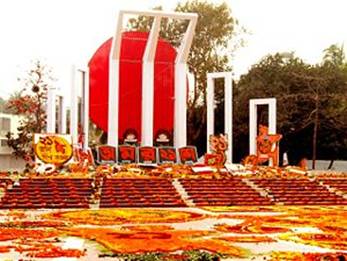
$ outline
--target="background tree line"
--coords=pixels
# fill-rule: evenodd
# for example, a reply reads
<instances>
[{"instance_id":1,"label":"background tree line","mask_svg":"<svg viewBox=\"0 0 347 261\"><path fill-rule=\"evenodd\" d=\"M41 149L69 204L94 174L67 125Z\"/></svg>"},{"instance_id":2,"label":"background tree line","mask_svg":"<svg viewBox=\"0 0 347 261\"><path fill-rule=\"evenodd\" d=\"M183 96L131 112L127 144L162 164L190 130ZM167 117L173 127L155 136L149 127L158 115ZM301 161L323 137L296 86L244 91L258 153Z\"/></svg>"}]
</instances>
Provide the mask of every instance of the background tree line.
<instances>
[{"instance_id":1,"label":"background tree line","mask_svg":"<svg viewBox=\"0 0 347 261\"><path fill-rule=\"evenodd\" d=\"M278 54L266 56L257 64L253 66L247 74L242 76L236 87L235 112L235 137L237 145L244 144L248 131L248 118L247 103L250 98L277 97L277 120L278 132L284 135L281 145L281 151L288 151L290 160L295 164L300 158L305 157L314 159L347 159L347 70L347 66L342 47L333 45L324 51L324 57L321 63L313 65L308 64L293 54ZM267 121L266 112L260 111L260 121ZM239 149L244 153L249 149L245 146ZM242 130L238 130L239 126Z\"/></svg>"}]
</instances>

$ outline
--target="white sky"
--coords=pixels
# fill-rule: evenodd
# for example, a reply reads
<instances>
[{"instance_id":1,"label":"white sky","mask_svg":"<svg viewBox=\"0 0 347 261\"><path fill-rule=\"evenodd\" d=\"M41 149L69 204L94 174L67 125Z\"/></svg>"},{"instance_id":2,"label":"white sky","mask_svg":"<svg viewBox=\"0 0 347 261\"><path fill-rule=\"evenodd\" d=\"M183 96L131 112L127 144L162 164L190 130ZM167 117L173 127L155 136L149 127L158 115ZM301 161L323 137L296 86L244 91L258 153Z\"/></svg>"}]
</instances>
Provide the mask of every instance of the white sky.
<instances>
[{"instance_id":1,"label":"white sky","mask_svg":"<svg viewBox=\"0 0 347 261\"><path fill-rule=\"evenodd\" d=\"M177 0L9 0L0 0L0 96L6 97L18 88L17 78L27 69L30 61L36 58L42 59L54 68L55 76L58 80L57 87L69 88L69 73L71 64L86 64L96 49L102 43L112 35L115 26L116 16L119 9L150 9L154 6L163 5L166 10L172 10L176 4ZM293 51L300 57L307 61L312 63L320 61L323 49L334 43L343 44L347 39L347 0L226 0L238 22L252 33L246 37L247 43L246 47L238 50L233 62L236 76L245 73L250 66L269 53Z\"/></svg>"}]
</instances>

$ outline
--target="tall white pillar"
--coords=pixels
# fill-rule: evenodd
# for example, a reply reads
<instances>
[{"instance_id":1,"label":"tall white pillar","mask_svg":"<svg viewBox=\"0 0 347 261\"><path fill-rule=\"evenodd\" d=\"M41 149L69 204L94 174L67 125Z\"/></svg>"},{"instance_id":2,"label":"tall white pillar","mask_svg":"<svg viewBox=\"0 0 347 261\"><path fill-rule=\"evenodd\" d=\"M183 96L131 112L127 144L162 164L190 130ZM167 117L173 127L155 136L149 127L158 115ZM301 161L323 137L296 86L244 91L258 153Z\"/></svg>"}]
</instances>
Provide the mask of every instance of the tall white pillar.
<instances>
[{"instance_id":1,"label":"tall white pillar","mask_svg":"<svg viewBox=\"0 0 347 261\"><path fill-rule=\"evenodd\" d=\"M227 155L227 163L233 163L232 157L233 141L232 129L233 131L233 108L232 103L233 99L232 82L232 72L217 72L215 73L208 73L207 76L207 152L211 153L209 146L209 136L214 134L214 86L215 82L214 79L220 78L224 78L224 123L224 132L227 136L228 140L228 149L226 153Z\"/></svg>"},{"instance_id":2,"label":"tall white pillar","mask_svg":"<svg viewBox=\"0 0 347 261\"><path fill-rule=\"evenodd\" d=\"M108 135L107 144L111 146L118 146L119 140L118 142L119 108L119 80L120 52L122 36L123 20L123 12L120 10L117 21L115 34L112 41L112 45L110 54L109 59L109 82L108 86L109 90L108 95Z\"/></svg>"},{"instance_id":3,"label":"tall white pillar","mask_svg":"<svg viewBox=\"0 0 347 261\"><path fill-rule=\"evenodd\" d=\"M273 98L269 103L269 119L268 117L269 123L269 134L276 134L277 132L276 128L277 118L277 108L276 99Z\"/></svg>"},{"instance_id":4,"label":"tall white pillar","mask_svg":"<svg viewBox=\"0 0 347 261\"><path fill-rule=\"evenodd\" d=\"M210 148L209 137L214 134L214 79L211 77L207 77L207 152L209 153L211 152Z\"/></svg>"},{"instance_id":5,"label":"tall white pillar","mask_svg":"<svg viewBox=\"0 0 347 261\"><path fill-rule=\"evenodd\" d=\"M72 137L72 141L74 145L78 145L78 92L77 88L78 84L76 72L76 67L72 65L71 72L71 96L70 117L70 133Z\"/></svg>"},{"instance_id":6,"label":"tall white pillar","mask_svg":"<svg viewBox=\"0 0 347 261\"><path fill-rule=\"evenodd\" d=\"M153 146L153 134L154 112L154 62L144 62L142 70L142 101L141 124L141 146Z\"/></svg>"},{"instance_id":7,"label":"tall white pillar","mask_svg":"<svg viewBox=\"0 0 347 261\"><path fill-rule=\"evenodd\" d=\"M229 143L227 153L227 162L232 164L233 160L232 156L233 136L233 108L232 104L233 98L232 88L233 90L232 81L232 73L227 73L225 79L224 88L225 92L224 94L225 98L224 109L224 118L225 116L224 123L224 131L226 135L227 133L228 143Z\"/></svg>"},{"instance_id":8,"label":"tall white pillar","mask_svg":"<svg viewBox=\"0 0 347 261\"><path fill-rule=\"evenodd\" d=\"M257 128L257 109L254 100L250 100L250 104L249 125L249 133L250 131L249 140L249 154L252 155L256 155L256 151L257 145L256 147Z\"/></svg>"},{"instance_id":9,"label":"tall white pillar","mask_svg":"<svg viewBox=\"0 0 347 261\"><path fill-rule=\"evenodd\" d=\"M60 95L58 97L59 118L58 121L58 132L64 134L66 134L67 129L67 125L66 108L64 96Z\"/></svg>"},{"instance_id":10,"label":"tall white pillar","mask_svg":"<svg viewBox=\"0 0 347 261\"><path fill-rule=\"evenodd\" d=\"M118 134L119 112L119 60L110 60L109 82L108 103L108 145L113 146L118 146Z\"/></svg>"},{"instance_id":11,"label":"tall white pillar","mask_svg":"<svg viewBox=\"0 0 347 261\"><path fill-rule=\"evenodd\" d=\"M159 36L160 26L161 17L155 17L148 39L143 57L142 74L142 100L141 135L141 142L142 146L153 146L153 140L154 104L154 62L157 45Z\"/></svg>"},{"instance_id":12,"label":"tall white pillar","mask_svg":"<svg viewBox=\"0 0 347 261\"><path fill-rule=\"evenodd\" d=\"M47 105L46 109L47 121L46 129L47 133L55 133L56 119L56 98L55 89L51 88L48 89L47 98Z\"/></svg>"},{"instance_id":13,"label":"tall white pillar","mask_svg":"<svg viewBox=\"0 0 347 261\"><path fill-rule=\"evenodd\" d=\"M186 74L187 68L185 63L175 63L175 91L174 114L174 146L178 148L186 146L187 142L187 114L186 116L187 110L187 76Z\"/></svg>"},{"instance_id":14,"label":"tall white pillar","mask_svg":"<svg viewBox=\"0 0 347 261\"><path fill-rule=\"evenodd\" d=\"M175 64L175 93L174 116L174 146L178 148L183 147L187 145L187 72L188 70L187 65L187 61L189 53L190 48L193 40L193 37L198 17L197 14L185 14L181 13L181 14L176 13L173 17L180 19L189 19L189 22L186 33L183 36L182 41L177 53Z\"/></svg>"},{"instance_id":15,"label":"tall white pillar","mask_svg":"<svg viewBox=\"0 0 347 261\"><path fill-rule=\"evenodd\" d=\"M269 128L269 134L276 134L277 132L276 128L277 118L276 119L277 113L277 108L276 99L272 99L269 104L269 116L268 120L269 120L268 124ZM273 162L272 157L269 161L269 165L272 166L273 166ZM279 160L279 149L278 151L277 157ZM273 150L275 148L276 144L274 144L273 146Z\"/></svg>"},{"instance_id":16,"label":"tall white pillar","mask_svg":"<svg viewBox=\"0 0 347 261\"><path fill-rule=\"evenodd\" d=\"M89 146L88 147L89 143L89 69L87 69L83 72L84 82L83 80L84 83L82 87L82 92L83 106L82 111L83 109L83 128L84 138L83 149L86 150Z\"/></svg>"}]
</instances>

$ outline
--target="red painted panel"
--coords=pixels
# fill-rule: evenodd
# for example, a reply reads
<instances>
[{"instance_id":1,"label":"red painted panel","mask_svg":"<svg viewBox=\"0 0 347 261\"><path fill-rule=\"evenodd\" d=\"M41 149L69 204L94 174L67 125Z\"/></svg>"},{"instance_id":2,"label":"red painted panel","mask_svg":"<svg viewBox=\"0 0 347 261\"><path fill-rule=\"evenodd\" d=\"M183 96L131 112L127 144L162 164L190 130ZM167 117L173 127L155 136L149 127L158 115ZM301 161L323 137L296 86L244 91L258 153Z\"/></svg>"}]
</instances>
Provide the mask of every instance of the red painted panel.
<instances>
[{"instance_id":1,"label":"red painted panel","mask_svg":"<svg viewBox=\"0 0 347 261\"><path fill-rule=\"evenodd\" d=\"M89 68L90 74L89 78L90 84L89 110L89 114L91 121L95 123L98 127L107 132L107 128L108 120L107 122L108 108L108 95L109 61L109 56L111 45L112 39L109 39L104 43L100 46L91 59L89 63Z\"/></svg>"},{"instance_id":2,"label":"red painted panel","mask_svg":"<svg viewBox=\"0 0 347 261\"><path fill-rule=\"evenodd\" d=\"M119 139L122 140L125 132L129 129L134 129L138 135L138 141L141 137L141 119L142 85L142 59L148 35L148 33L138 32L127 32L123 33L121 45L119 99ZM165 130L172 134L173 127L174 107L174 63L176 55L176 51L170 44L163 40L159 40L155 59L154 94L154 135L161 129ZM100 128L107 132L108 117L108 90L109 56L111 44L111 38L97 50L89 62L90 76L90 118Z\"/></svg>"}]
</instances>

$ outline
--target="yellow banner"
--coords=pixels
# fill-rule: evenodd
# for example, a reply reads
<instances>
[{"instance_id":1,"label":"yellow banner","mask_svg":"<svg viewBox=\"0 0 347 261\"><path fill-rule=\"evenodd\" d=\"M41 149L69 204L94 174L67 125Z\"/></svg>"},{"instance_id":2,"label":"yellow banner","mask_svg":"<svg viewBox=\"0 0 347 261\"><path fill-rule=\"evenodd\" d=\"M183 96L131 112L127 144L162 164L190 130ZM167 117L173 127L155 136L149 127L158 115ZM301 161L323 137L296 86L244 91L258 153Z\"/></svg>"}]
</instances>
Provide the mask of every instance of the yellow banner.
<instances>
[{"instance_id":1,"label":"yellow banner","mask_svg":"<svg viewBox=\"0 0 347 261\"><path fill-rule=\"evenodd\" d=\"M73 152L72 144L71 140L71 136L67 135L51 134L35 134L34 139L34 150L37 158L43 162L47 164L61 165L65 163L71 159Z\"/></svg>"}]
</instances>

